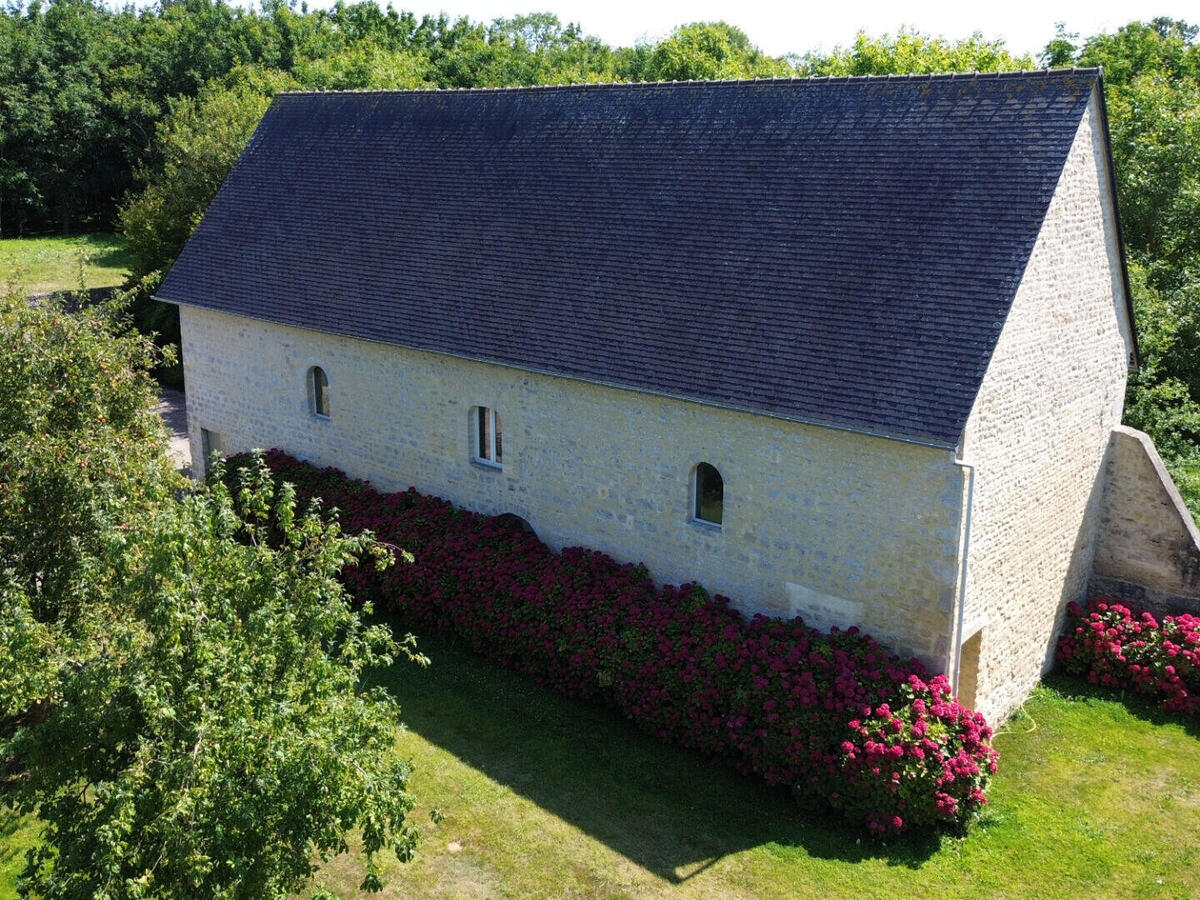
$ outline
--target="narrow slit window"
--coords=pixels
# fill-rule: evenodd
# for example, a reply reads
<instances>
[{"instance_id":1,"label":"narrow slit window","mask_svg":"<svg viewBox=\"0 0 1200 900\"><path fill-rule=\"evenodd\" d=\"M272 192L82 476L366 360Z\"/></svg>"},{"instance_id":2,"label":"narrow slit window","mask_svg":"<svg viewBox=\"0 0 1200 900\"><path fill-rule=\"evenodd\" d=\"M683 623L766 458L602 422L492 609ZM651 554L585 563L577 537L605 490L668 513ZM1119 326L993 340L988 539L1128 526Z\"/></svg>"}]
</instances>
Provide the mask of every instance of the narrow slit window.
<instances>
[{"instance_id":1,"label":"narrow slit window","mask_svg":"<svg viewBox=\"0 0 1200 900\"><path fill-rule=\"evenodd\" d=\"M497 467L502 466L502 426L500 416L496 410L488 407L476 407L476 460Z\"/></svg>"},{"instance_id":2,"label":"narrow slit window","mask_svg":"<svg viewBox=\"0 0 1200 900\"><path fill-rule=\"evenodd\" d=\"M309 371L309 381L310 403L311 410L315 415L328 418L330 414L329 381L326 374L320 366L314 366Z\"/></svg>"},{"instance_id":3,"label":"narrow slit window","mask_svg":"<svg viewBox=\"0 0 1200 900\"><path fill-rule=\"evenodd\" d=\"M710 464L702 462L696 466L694 494L695 498L694 517L697 521L720 526L723 519L723 478L717 469Z\"/></svg>"}]
</instances>

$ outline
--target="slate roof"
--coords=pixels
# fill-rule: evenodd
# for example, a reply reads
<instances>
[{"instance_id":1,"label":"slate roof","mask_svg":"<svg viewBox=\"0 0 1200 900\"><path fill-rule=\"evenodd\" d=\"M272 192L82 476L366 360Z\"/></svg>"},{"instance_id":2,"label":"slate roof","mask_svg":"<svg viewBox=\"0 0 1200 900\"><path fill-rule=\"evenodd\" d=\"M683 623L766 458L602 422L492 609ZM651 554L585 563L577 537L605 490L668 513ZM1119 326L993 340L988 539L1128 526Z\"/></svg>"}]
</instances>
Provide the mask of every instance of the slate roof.
<instances>
[{"instance_id":1,"label":"slate roof","mask_svg":"<svg viewBox=\"0 0 1200 900\"><path fill-rule=\"evenodd\" d=\"M946 446L960 436L1099 72L1075 70L987 75L602 85L484 90L281 94L275 101L159 291L159 298L301 327Z\"/></svg>"}]
</instances>

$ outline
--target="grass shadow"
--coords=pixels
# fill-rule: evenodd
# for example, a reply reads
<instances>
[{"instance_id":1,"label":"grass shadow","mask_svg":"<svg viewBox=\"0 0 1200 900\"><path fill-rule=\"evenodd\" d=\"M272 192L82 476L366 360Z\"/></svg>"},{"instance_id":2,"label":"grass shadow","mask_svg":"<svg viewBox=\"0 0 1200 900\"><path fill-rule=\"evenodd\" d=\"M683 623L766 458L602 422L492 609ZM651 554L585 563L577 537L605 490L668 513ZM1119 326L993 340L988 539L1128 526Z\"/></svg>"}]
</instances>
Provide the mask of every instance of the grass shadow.
<instances>
[{"instance_id":1,"label":"grass shadow","mask_svg":"<svg viewBox=\"0 0 1200 900\"><path fill-rule=\"evenodd\" d=\"M85 252L91 265L107 268L131 267L134 261L134 257L115 234L108 232L94 232L82 236L82 245L80 249Z\"/></svg>"},{"instance_id":2,"label":"grass shadow","mask_svg":"<svg viewBox=\"0 0 1200 900\"><path fill-rule=\"evenodd\" d=\"M1162 709L1154 698L1131 691L1118 690L1090 683L1085 677L1068 674L1059 669L1055 669L1043 677L1042 684L1069 700L1078 701L1102 701L1106 703L1119 703L1124 710L1137 719L1156 726L1173 725L1181 728L1192 737L1200 738L1200 719Z\"/></svg>"},{"instance_id":3,"label":"grass shadow","mask_svg":"<svg viewBox=\"0 0 1200 900\"><path fill-rule=\"evenodd\" d=\"M0 867L9 868L18 862L24 860L30 846L29 838L22 838L19 833L28 829L29 818L0 801ZM5 887L4 878L0 878L0 892Z\"/></svg>"},{"instance_id":4,"label":"grass shadow","mask_svg":"<svg viewBox=\"0 0 1200 900\"><path fill-rule=\"evenodd\" d=\"M938 850L943 839L939 834L914 834L882 842L844 824L828 809L801 811L787 790L773 788L690 751L656 741L609 709L564 697L440 639L422 638L419 646L434 661L427 670L401 662L373 676L399 699L407 728L670 883L684 883L725 856L759 846L783 858L801 855L851 862L881 858L891 865L918 868Z\"/></svg>"},{"instance_id":5,"label":"grass shadow","mask_svg":"<svg viewBox=\"0 0 1200 900\"><path fill-rule=\"evenodd\" d=\"M12 836L24 822L25 817L7 805L0 804L0 838L7 838Z\"/></svg>"},{"instance_id":6,"label":"grass shadow","mask_svg":"<svg viewBox=\"0 0 1200 900\"><path fill-rule=\"evenodd\" d=\"M108 269L131 269L134 261L132 256L126 251L120 248L110 247L88 252L89 264ZM112 285L116 288L121 285Z\"/></svg>"}]
</instances>

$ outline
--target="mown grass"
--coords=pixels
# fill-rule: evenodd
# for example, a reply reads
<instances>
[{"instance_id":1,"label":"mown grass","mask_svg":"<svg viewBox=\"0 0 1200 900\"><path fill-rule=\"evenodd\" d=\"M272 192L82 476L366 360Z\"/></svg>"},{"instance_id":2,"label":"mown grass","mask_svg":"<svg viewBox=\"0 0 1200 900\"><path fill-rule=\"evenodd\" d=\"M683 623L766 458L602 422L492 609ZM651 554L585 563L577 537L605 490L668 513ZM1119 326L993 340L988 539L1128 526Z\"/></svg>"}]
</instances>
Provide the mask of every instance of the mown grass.
<instances>
[{"instance_id":1,"label":"mown grass","mask_svg":"<svg viewBox=\"0 0 1200 900\"><path fill-rule=\"evenodd\" d=\"M645 737L606 711L574 703L441 642L424 640L434 664L427 670L397 665L380 678L401 700L408 729L398 740L399 751L417 763L412 788L421 803L415 814L426 837L414 862L388 865L385 897L1012 897L1200 897L1200 729L1171 719L1137 700L1125 703L1092 692L1070 679L1051 677L995 739L1003 759L985 818L966 836L915 836L883 844L842 826L823 813L798 811L788 795ZM324 868L315 883L354 897L359 870L354 858L339 858ZM441 808L446 818L436 826L426 818L430 808Z\"/></svg>"},{"instance_id":2,"label":"mown grass","mask_svg":"<svg viewBox=\"0 0 1200 900\"><path fill-rule=\"evenodd\" d=\"M881 844L820 813L798 811L789 795L646 737L606 710L569 701L441 641L426 639L421 644L434 663L427 670L400 663L376 677L400 699L408 729L398 735L397 750L418 766L411 787L420 804L412 817L425 834L414 862L385 861L387 884L381 897L636 897L773 898L777 897L1190 898L1200 896L1200 727L1179 722L1136 700L1111 699L1074 680L1052 675L995 739L1003 758L985 818L966 836L916 836ZM9 819L0 830L0 899L15 896L13 881L33 832L31 821ZM361 862L350 853L326 864L313 882L346 897L358 896ZM432 825L427 813L437 807L445 817Z\"/></svg>"},{"instance_id":3,"label":"mown grass","mask_svg":"<svg viewBox=\"0 0 1200 900\"><path fill-rule=\"evenodd\" d=\"M83 268L83 286L91 288L119 285L123 282L132 264L132 260L119 237L108 233L89 234L61 237L14 238L0 240L0 289L7 289L10 282L32 295L61 290L77 290L80 286L80 255L87 256Z\"/></svg>"},{"instance_id":4,"label":"mown grass","mask_svg":"<svg viewBox=\"0 0 1200 900\"><path fill-rule=\"evenodd\" d=\"M0 900L17 900L16 881L26 863L26 852L33 844L36 838L37 821L31 817L21 817L4 804L0 796Z\"/></svg>"}]
</instances>

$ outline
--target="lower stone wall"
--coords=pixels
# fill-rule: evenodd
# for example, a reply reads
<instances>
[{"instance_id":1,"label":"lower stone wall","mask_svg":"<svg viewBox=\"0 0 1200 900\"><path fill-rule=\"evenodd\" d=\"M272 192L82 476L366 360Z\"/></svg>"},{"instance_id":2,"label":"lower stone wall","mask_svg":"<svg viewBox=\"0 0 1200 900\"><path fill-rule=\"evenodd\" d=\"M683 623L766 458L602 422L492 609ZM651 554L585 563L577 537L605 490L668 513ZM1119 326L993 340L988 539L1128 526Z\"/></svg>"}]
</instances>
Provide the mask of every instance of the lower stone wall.
<instances>
[{"instance_id":1,"label":"lower stone wall","mask_svg":"<svg viewBox=\"0 0 1200 900\"><path fill-rule=\"evenodd\" d=\"M1106 462L1106 480L1092 573L1088 587L1090 596L1107 595L1159 614L1200 613L1200 533L1151 440L1145 433L1120 425L1112 431Z\"/></svg>"},{"instance_id":2,"label":"lower stone wall","mask_svg":"<svg viewBox=\"0 0 1200 900\"><path fill-rule=\"evenodd\" d=\"M601 550L624 562L644 562L661 582L699 581L711 591L729 596L742 611L790 618L799 614L816 627L858 625L903 657L916 656L933 668L942 669L952 637L965 480L952 450L864 435L436 354L287 327L202 309L180 308L193 460L207 459L206 447L229 453L272 445L321 466L334 465L387 491L416 487L482 513L518 515L551 547L582 545ZM696 472L701 461L717 469L724 481L721 525L696 517ZM502 427L501 464L478 459L479 409L495 410ZM310 395L309 371L320 365L328 384L328 414L316 414Z\"/></svg>"}]
</instances>

